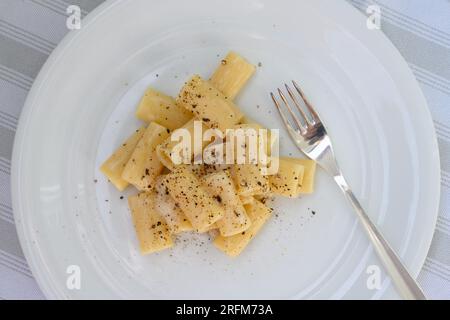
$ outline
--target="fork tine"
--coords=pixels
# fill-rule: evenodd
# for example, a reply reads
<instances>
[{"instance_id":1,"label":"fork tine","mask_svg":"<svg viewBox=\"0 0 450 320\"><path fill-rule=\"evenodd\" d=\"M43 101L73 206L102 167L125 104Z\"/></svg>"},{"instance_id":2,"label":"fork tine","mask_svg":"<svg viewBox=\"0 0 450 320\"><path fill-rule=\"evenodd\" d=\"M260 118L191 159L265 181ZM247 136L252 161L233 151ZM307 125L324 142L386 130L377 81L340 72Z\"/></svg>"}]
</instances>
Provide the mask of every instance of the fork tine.
<instances>
[{"instance_id":1,"label":"fork tine","mask_svg":"<svg viewBox=\"0 0 450 320\"><path fill-rule=\"evenodd\" d=\"M291 116L294 120L298 127L302 133L306 131L306 129L305 127L298 118L293 111L288 102L282 91L278 88L277 90L281 98L281 99L288 110ZM307 119L306 119L303 114L302 117L304 118L306 125L307 123Z\"/></svg>"},{"instance_id":2,"label":"fork tine","mask_svg":"<svg viewBox=\"0 0 450 320\"><path fill-rule=\"evenodd\" d=\"M294 103L300 113L305 121L305 122L307 126L311 124L307 116L298 102L296 98L290 88L286 83L285 86L285 87L291 99Z\"/></svg>"},{"instance_id":3,"label":"fork tine","mask_svg":"<svg viewBox=\"0 0 450 320\"><path fill-rule=\"evenodd\" d=\"M310 113L315 123L321 123L321 121L318 115L306 97L298 84L294 81L292 81L293 84L296 90L299 94L304 102Z\"/></svg>"},{"instance_id":4,"label":"fork tine","mask_svg":"<svg viewBox=\"0 0 450 320\"><path fill-rule=\"evenodd\" d=\"M290 129L295 131L284 113L281 109L281 108L277 100L272 92L270 92L270 95L281 117L286 127Z\"/></svg>"}]
</instances>

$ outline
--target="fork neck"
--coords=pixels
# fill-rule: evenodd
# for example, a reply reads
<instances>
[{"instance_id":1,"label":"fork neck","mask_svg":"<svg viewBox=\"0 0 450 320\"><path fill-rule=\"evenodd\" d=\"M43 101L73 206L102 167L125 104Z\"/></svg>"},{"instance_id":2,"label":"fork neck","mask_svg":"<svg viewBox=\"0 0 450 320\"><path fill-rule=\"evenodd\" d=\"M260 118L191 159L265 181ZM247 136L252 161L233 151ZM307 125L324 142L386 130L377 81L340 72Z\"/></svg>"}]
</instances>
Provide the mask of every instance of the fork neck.
<instances>
[{"instance_id":1,"label":"fork neck","mask_svg":"<svg viewBox=\"0 0 450 320\"><path fill-rule=\"evenodd\" d=\"M335 177L342 177L342 173L335 159L334 153L330 143L326 143L324 148L321 150L317 150L318 148L314 149L318 153L312 158L316 158L317 163L331 176L335 179L337 178Z\"/></svg>"}]
</instances>

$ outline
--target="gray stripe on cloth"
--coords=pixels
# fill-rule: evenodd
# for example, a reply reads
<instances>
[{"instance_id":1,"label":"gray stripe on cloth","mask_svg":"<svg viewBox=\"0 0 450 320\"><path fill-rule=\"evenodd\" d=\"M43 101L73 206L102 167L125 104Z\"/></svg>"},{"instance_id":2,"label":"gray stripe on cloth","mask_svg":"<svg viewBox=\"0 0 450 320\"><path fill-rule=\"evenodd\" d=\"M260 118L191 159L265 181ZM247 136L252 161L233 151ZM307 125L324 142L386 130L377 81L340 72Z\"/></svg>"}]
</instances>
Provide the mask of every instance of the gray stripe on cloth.
<instances>
[{"instance_id":1,"label":"gray stripe on cloth","mask_svg":"<svg viewBox=\"0 0 450 320\"><path fill-rule=\"evenodd\" d=\"M398 27L391 23L384 21L382 25L382 29L387 35L407 61L414 63L414 64L450 81L450 48L445 47L424 38L406 30Z\"/></svg>"},{"instance_id":2,"label":"gray stripe on cloth","mask_svg":"<svg viewBox=\"0 0 450 320\"><path fill-rule=\"evenodd\" d=\"M61 0L67 4L72 4L80 6L83 12L89 12L96 8L97 6L104 2L104 0Z\"/></svg>"},{"instance_id":3,"label":"gray stripe on cloth","mask_svg":"<svg viewBox=\"0 0 450 320\"><path fill-rule=\"evenodd\" d=\"M52 11L56 13L64 16L66 15L66 11L67 5L65 6L63 6L59 3L55 1L51 0L28 0L47 9Z\"/></svg>"},{"instance_id":4,"label":"gray stripe on cloth","mask_svg":"<svg viewBox=\"0 0 450 320\"><path fill-rule=\"evenodd\" d=\"M441 166L441 170L446 171L446 172L450 173L450 142L449 140L445 140L442 138L438 137L438 141L440 156Z\"/></svg>"},{"instance_id":5,"label":"gray stripe on cloth","mask_svg":"<svg viewBox=\"0 0 450 320\"><path fill-rule=\"evenodd\" d=\"M82 17L85 17L88 13L104 1L102 0L30 0L33 2L58 14L66 16L67 14L67 8L72 5L76 5L80 7Z\"/></svg>"},{"instance_id":6,"label":"gray stripe on cloth","mask_svg":"<svg viewBox=\"0 0 450 320\"><path fill-rule=\"evenodd\" d=\"M376 5L380 7L382 21L389 21L404 29L412 31L414 33L423 37L434 41L445 46L450 47L450 33L440 30L422 22L410 16L408 16L399 11L392 8L376 0L347 0L354 6L365 14L365 11L369 5ZM449 15L450 13L450 6L449 8Z\"/></svg>"},{"instance_id":7,"label":"gray stripe on cloth","mask_svg":"<svg viewBox=\"0 0 450 320\"><path fill-rule=\"evenodd\" d=\"M40 69L46 60L48 55L34 49L3 35L0 35L0 46L2 53L0 56L0 64L6 67L33 79L36 77Z\"/></svg>"},{"instance_id":8,"label":"gray stripe on cloth","mask_svg":"<svg viewBox=\"0 0 450 320\"><path fill-rule=\"evenodd\" d=\"M4 127L0 126L0 157L8 159L11 159L14 139L14 131L11 130Z\"/></svg>"},{"instance_id":9,"label":"gray stripe on cloth","mask_svg":"<svg viewBox=\"0 0 450 320\"><path fill-rule=\"evenodd\" d=\"M12 227L11 223L7 222L0 218L0 232L2 241L0 241L0 249L8 253L21 259L24 259L24 255L20 246L16 231L14 227Z\"/></svg>"},{"instance_id":10,"label":"gray stripe on cloth","mask_svg":"<svg viewBox=\"0 0 450 320\"><path fill-rule=\"evenodd\" d=\"M433 239L432 245L429 252L429 257L431 257L435 260L445 265L450 266L450 235L436 228Z\"/></svg>"},{"instance_id":11,"label":"gray stripe on cloth","mask_svg":"<svg viewBox=\"0 0 450 320\"><path fill-rule=\"evenodd\" d=\"M33 48L42 52L49 55L56 46L57 45L39 36L24 29L18 27L0 18L0 33L6 36Z\"/></svg>"},{"instance_id":12,"label":"gray stripe on cloth","mask_svg":"<svg viewBox=\"0 0 450 320\"><path fill-rule=\"evenodd\" d=\"M381 23L381 29L394 44L407 61L434 73L450 81L450 40L447 46L440 44L435 41L431 40L429 36L420 34L409 30L413 30L409 26L415 26L410 21L406 23L397 17L386 14L382 10ZM376 1L368 1L350 0L349 2L357 8L364 14L368 5L374 3L383 7L383 5ZM400 23L404 27L399 26ZM439 39L443 39L440 35Z\"/></svg>"}]
</instances>

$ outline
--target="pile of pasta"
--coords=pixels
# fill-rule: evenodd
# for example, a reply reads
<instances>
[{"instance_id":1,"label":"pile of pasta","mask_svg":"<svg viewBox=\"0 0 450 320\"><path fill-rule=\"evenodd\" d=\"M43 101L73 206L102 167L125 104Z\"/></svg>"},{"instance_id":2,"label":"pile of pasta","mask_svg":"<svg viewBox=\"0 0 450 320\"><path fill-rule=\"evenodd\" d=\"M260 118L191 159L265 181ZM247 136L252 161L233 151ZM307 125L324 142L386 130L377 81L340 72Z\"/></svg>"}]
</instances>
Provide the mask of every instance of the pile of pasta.
<instances>
[{"instance_id":1,"label":"pile of pasta","mask_svg":"<svg viewBox=\"0 0 450 320\"><path fill-rule=\"evenodd\" d=\"M142 255L173 247L175 236L183 232L193 231L212 235L214 245L231 257L239 255L272 214L272 210L264 203L264 199L276 195L293 198L313 191L315 170L315 162L310 160L284 157L280 158L278 170L274 175L262 175L260 164L205 165L187 164L174 165L171 158L171 151L175 143L170 136L180 127L193 134L195 120L201 121L204 128L216 128L223 130L230 128L262 128L262 126L247 119L233 101L255 71L255 67L236 53L230 52L220 63L210 79L206 81L196 74L186 82L176 99L151 88L146 91L137 108L136 116L147 124L134 132L102 165L100 170L118 190L122 191L131 184L140 192L129 197L128 201Z\"/></svg>"}]
</instances>

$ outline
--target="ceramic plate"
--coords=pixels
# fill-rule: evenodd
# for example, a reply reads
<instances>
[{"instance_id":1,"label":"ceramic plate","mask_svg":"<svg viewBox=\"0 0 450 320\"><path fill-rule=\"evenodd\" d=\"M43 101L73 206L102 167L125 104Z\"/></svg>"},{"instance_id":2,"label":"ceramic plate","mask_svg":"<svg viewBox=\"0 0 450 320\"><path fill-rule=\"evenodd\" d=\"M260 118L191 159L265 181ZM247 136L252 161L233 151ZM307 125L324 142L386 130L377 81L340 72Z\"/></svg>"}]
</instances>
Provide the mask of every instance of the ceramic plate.
<instances>
[{"instance_id":1,"label":"ceramic plate","mask_svg":"<svg viewBox=\"0 0 450 320\"><path fill-rule=\"evenodd\" d=\"M208 77L222 57L230 50L236 51L258 66L256 73L236 102L251 117L269 128L283 128L267 93L290 79L298 80L320 113L335 144L335 150L343 171L364 206L413 274L417 276L427 254L434 230L439 197L439 163L436 139L426 102L411 72L398 52L380 31L367 29L365 17L343 1L192 0L180 7L180 1L123 0L105 2L85 19L80 30L70 33L51 55L34 84L21 117L14 148L12 183L14 213L22 246L33 273L48 298L316 298L397 298L396 294L355 216L333 181L319 169L315 193L295 200L279 199L274 203L275 215L241 255L235 259L228 258L209 243L206 236L184 235L173 249L147 256L140 256L126 200L130 190L122 193L114 189L98 171L99 164L140 124L134 115L135 107L148 85L174 95L193 72ZM281 150L283 155L301 156L282 129ZM378 265L381 269L381 289L372 291L366 280ZM80 270L80 290L66 284L74 269Z\"/></svg>"}]
</instances>

